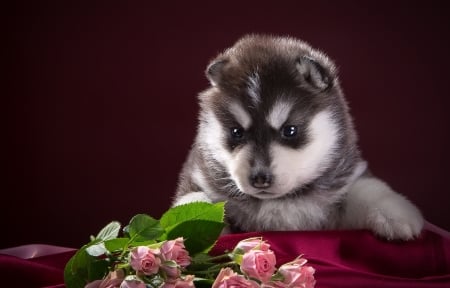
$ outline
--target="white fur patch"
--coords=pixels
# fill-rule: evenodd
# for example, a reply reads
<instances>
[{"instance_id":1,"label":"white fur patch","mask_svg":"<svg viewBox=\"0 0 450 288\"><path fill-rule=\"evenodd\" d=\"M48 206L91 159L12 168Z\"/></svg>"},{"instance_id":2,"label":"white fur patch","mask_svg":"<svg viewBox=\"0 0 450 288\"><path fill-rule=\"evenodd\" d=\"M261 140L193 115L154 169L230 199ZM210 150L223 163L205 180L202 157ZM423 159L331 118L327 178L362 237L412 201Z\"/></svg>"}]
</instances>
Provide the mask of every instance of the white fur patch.
<instances>
[{"instance_id":1,"label":"white fur patch","mask_svg":"<svg viewBox=\"0 0 450 288\"><path fill-rule=\"evenodd\" d=\"M292 104L284 101L277 101L274 105L272 109L266 119L269 124L275 129L277 130L285 123L289 116L289 114L292 108Z\"/></svg>"},{"instance_id":2,"label":"white fur patch","mask_svg":"<svg viewBox=\"0 0 450 288\"><path fill-rule=\"evenodd\" d=\"M301 200L297 199L293 200L284 200L278 201L276 198L271 201L261 201L261 208L258 212L257 217L261 223L265 223L266 227L260 227L265 230L275 230L271 227L277 227L276 230L305 230L305 226L309 230L316 230L321 229L321 224L324 223L327 216L326 211L317 203L316 199L310 198L302 198Z\"/></svg>"},{"instance_id":3,"label":"white fur patch","mask_svg":"<svg viewBox=\"0 0 450 288\"><path fill-rule=\"evenodd\" d=\"M418 236L423 226L424 222L423 218L420 212L411 202L401 195L395 192L384 182L377 178L371 177L364 177L358 179L352 186L348 193L346 207L346 213L342 220L341 226L344 228L369 228L377 234L388 239L399 239L408 240Z\"/></svg>"},{"instance_id":4,"label":"white fur patch","mask_svg":"<svg viewBox=\"0 0 450 288\"><path fill-rule=\"evenodd\" d=\"M178 206L194 202L203 202L212 203L212 201L208 198L206 194L202 192L191 192L189 193L184 195L178 198L174 204L172 205L174 206Z\"/></svg>"},{"instance_id":5,"label":"white fur patch","mask_svg":"<svg viewBox=\"0 0 450 288\"><path fill-rule=\"evenodd\" d=\"M226 170L230 173L230 177L241 191L245 191L248 184L248 174L250 170L249 162L250 148L248 144L232 153L230 153L225 147L223 141L223 127L213 112L210 111L202 114L200 123L198 136L199 140L196 142L201 143L204 154L209 152L214 159L226 167ZM194 178L198 183L200 185L206 185L206 181L200 173L195 173L201 171L194 171ZM232 105L236 108L234 113L244 112L240 115L247 115L240 106ZM214 193L210 193L210 197L214 198ZM235 187L227 187L230 189L235 189Z\"/></svg>"},{"instance_id":6,"label":"white fur patch","mask_svg":"<svg viewBox=\"0 0 450 288\"><path fill-rule=\"evenodd\" d=\"M328 167L333 151L337 143L338 135L338 128L332 117L331 112L325 110L314 116L309 126L309 130L310 141L306 146L299 150L283 146L279 144L272 144L271 148L271 152L273 160L272 164L272 168L276 182L273 188L279 196L283 195L290 192L294 189L303 185L313 180L322 174L324 170Z\"/></svg>"},{"instance_id":7,"label":"white fur patch","mask_svg":"<svg viewBox=\"0 0 450 288\"><path fill-rule=\"evenodd\" d=\"M235 182L240 191L245 192L243 193L248 193L249 188L249 184L248 177L250 169L249 158L251 152L250 145L246 145L240 149L235 153L233 153L233 160L227 164L227 168L230 173L231 177Z\"/></svg>"},{"instance_id":8,"label":"white fur patch","mask_svg":"<svg viewBox=\"0 0 450 288\"><path fill-rule=\"evenodd\" d=\"M202 144L202 148L205 149L205 153L209 153L213 154L213 158L223 165L231 161L230 154L225 148L223 144L223 128L219 121L212 111L207 112L202 114L200 123L198 136L199 140L197 142Z\"/></svg>"},{"instance_id":9,"label":"white fur patch","mask_svg":"<svg viewBox=\"0 0 450 288\"><path fill-rule=\"evenodd\" d=\"M255 105L259 104L261 100L260 95L260 79L259 74L255 73L251 75L248 79L247 92L250 97L252 101Z\"/></svg>"},{"instance_id":10,"label":"white fur patch","mask_svg":"<svg viewBox=\"0 0 450 288\"><path fill-rule=\"evenodd\" d=\"M213 190L207 182L204 175L203 174L202 170L197 166L199 165L195 165L192 170L192 178L195 184L202 188L202 189L205 193Z\"/></svg>"},{"instance_id":11,"label":"white fur patch","mask_svg":"<svg viewBox=\"0 0 450 288\"><path fill-rule=\"evenodd\" d=\"M241 105L235 102L231 102L229 106L229 111L234 115L235 119L244 129L248 129L251 125L252 124L252 120L250 116L247 111L244 110Z\"/></svg>"},{"instance_id":12,"label":"white fur patch","mask_svg":"<svg viewBox=\"0 0 450 288\"><path fill-rule=\"evenodd\" d=\"M212 111L202 113L199 128L198 138L197 142L202 144L201 148L205 154L211 154L211 157L226 167L226 169L230 174L231 179L233 180L241 191L244 191L248 181L248 174L250 169L249 164L249 147L247 145L235 152L231 153L225 148L223 141L223 127ZM199 173L194 173L194 179L198 181L197 185L204 185L206 182L202 175ZM210 195L208 196L215 199L216 195L210 191L205 191ZM228 187L231 189L235 189L235 187ZM193 171L197 172L201 171Z\"/></svg>"}]
</instances>

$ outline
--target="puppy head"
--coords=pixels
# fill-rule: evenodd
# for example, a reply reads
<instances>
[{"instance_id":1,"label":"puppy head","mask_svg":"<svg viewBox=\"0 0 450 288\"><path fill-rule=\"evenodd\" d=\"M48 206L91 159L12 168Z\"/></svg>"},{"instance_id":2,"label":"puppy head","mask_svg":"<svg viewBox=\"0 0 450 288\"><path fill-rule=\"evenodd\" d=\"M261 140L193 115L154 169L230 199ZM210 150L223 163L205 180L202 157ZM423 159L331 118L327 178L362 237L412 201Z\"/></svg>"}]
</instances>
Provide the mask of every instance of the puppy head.
<instances>
[{"instance_id":1,"label":"puppy head","mask_svg":"<svg viewBox=\"0 0 450 288\"><path fill-rule=\"evenodd\" d=\"M205 72L212 86L200 95L201 109L199 131L197 140L204 151L225 170L233 184L243 193L261 199L277 198L288 194L295 193L319 177L333 165L338 156L343 144L354 139L343 139L346 130L352 131L346 105L337 81L335 65L322 53L313 49L306 43L290 38L251 35L243 38L212 61Z\"/></svg>"}]
</instances>

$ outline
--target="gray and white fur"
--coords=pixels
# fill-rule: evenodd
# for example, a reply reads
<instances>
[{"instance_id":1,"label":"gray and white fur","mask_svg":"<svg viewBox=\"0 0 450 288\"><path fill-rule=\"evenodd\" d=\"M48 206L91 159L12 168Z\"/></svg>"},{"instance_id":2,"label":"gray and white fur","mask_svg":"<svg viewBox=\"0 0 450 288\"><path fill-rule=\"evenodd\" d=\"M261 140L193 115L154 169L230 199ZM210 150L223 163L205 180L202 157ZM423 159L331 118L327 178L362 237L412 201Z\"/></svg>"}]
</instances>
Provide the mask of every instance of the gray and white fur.
<instances>
[{"instance_id":1,"label":"gray and white fur","mask_svg":"<svg viewBox=\"0 0 450 288\"><path fill-rule=\"evenodd\" d=\"M232 231L303 230L336 229L370 229L376 234L387 239L412 239L420 234L424 221L420 212L409 200L394 191L384 182L370 174L357 146L357 137L347 104L340 86L335 65L325 54L310 47L307 43L293 38L262 35L248 35L239 40L235 45L217 56L208 66L206 75L212 85L199 95L200 109L197 135L180 175L174 206L197 201L215 202L226 201L226 219Z\"/></svg>"}]
</instances>

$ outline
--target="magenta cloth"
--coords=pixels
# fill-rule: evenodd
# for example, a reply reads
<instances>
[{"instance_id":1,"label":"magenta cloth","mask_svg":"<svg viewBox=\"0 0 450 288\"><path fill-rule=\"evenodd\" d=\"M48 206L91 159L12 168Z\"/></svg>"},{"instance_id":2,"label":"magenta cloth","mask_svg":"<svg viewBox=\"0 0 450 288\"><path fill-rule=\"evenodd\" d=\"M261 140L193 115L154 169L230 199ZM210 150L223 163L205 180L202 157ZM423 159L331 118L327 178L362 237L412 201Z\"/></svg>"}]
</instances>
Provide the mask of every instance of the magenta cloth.
<instances>
[{"instance_id":1,"label":"magenta cloth","mask_svg":"<svg viewBox=\"0 0 450 288\"><path fill-rule=\"evenodd\" d=\"M417 240L406 242L388 242L377 238L367 231L328 231L306 232L279 232L247 233L222 236L212 251L217 254L232 249L237 242L248 237L261 236L269 243L276 254L278 265L287 262L302 254L316 270L317 287L396 287L450 287L450 238L448 232L436 230L430 225ZM27 245L10 249L0 250L0 271L2 287L64 287L63 280L63 272L65 264L74 253L75 249L43 245Z\"/></svg>"},{"instance_id":2,"label":"magenta cloth","mask_svg":"<svg viewBox=\"0 0 450 288\"><path fill-rule=\"evenodd\" d=\"M63 273L65 265L70 258L75 253L76 249L45 245L33 244L35 245L26 245L9 249L0 250L0 287L65 287L63 277Z\"/></svg>"}]
</instances>

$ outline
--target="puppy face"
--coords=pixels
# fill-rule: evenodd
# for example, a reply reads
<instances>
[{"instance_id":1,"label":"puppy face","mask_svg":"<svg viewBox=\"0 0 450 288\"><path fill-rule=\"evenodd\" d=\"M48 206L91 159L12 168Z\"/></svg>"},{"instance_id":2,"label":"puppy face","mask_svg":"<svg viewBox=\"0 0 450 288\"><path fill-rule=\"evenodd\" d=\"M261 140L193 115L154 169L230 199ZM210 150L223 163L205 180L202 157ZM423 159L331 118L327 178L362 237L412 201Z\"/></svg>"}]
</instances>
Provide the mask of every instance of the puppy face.
<instances>
[{"instance_id":1,"label":"puppy face","mask_svg":"<svg viewBox=\"0 0 450 288\"><path fill-rule=\"evenodd\" d=\"M342 135L341 131L344 120L345 106L336 83L333 64L326 57L302 42L284 38L274 38L251 36L240 41L233 47L217 57L208 67L207 74L212 87L200 95L201 107L199 134L198 139L204 149L226 172L231 183L242 193L261 199L270 199L301 191L303 187L319 177L329 168L337 157Z\"/></svg>"}]
</instances>

